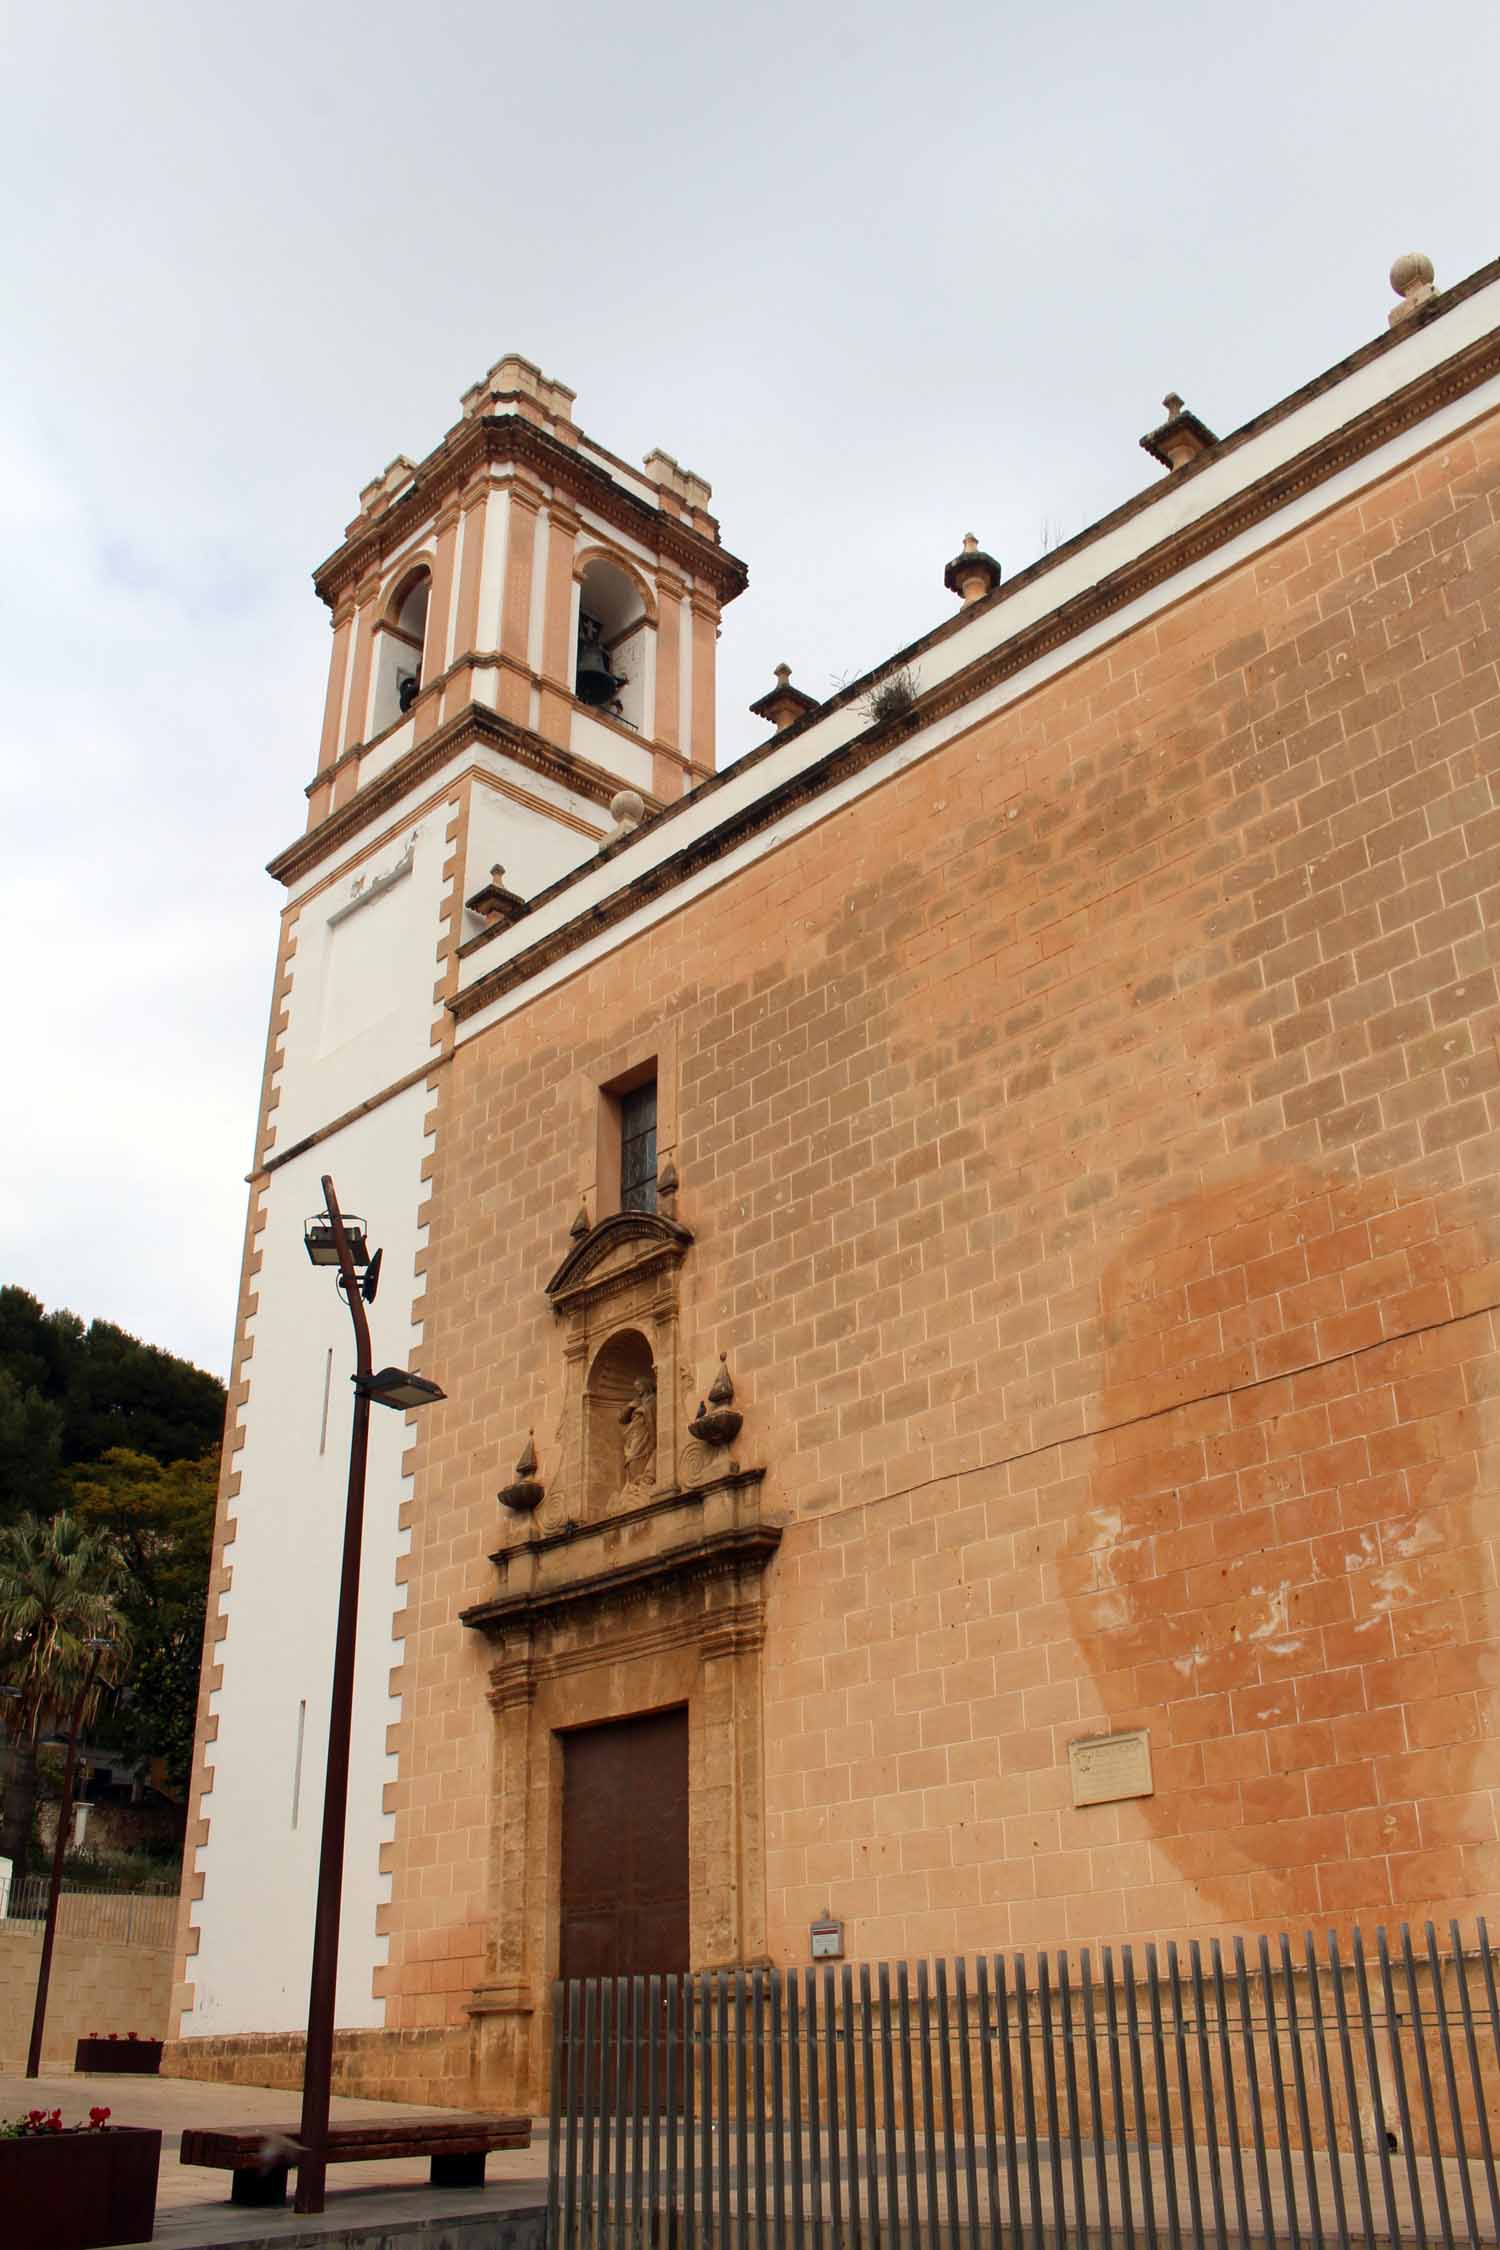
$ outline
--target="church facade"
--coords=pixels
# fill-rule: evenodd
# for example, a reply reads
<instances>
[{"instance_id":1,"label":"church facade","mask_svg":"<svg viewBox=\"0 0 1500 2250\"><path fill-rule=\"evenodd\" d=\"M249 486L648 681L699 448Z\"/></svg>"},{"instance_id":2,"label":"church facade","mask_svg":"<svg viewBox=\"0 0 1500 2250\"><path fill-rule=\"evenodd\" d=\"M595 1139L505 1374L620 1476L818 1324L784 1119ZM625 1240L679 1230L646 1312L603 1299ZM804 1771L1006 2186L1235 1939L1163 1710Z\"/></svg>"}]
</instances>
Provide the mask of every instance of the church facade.
<instances>
[{"instance_id":1,"label":"church facade","mask_svg":"<svg viewBox=\"0 0 1500 2250\"><path fill-rule=\"evenodd\" d=\"M1396 318L1376 340L1221 442L1176 398L1146 442L1163 472L1133 501L1011 580L971 539L944 574L957 613L823 705L777 674L760 748L714 772L714 648L720 610L746 583L695 476L661 453L635 472L580 432L570 392L516 357L499 362L430 457L392 464L317 577L335 634L307 831L272 863L286 894L250 1207L182 1927L177 2071L294 2081L305 2005L348 1419L346 1313L301 1246L326 1171L384 1251L376 1350L440 1382L444 1402L378 1430L371 1461L340 1977L341 2084L420 2099L536 2103L545 2088L548 1991L555 1976L806 1960L816 1920L862 1960L1494 1912L1500 1897L1500 1200L1500 266L1440 294L1405 260Z\"/></svg>"}]
</instances>

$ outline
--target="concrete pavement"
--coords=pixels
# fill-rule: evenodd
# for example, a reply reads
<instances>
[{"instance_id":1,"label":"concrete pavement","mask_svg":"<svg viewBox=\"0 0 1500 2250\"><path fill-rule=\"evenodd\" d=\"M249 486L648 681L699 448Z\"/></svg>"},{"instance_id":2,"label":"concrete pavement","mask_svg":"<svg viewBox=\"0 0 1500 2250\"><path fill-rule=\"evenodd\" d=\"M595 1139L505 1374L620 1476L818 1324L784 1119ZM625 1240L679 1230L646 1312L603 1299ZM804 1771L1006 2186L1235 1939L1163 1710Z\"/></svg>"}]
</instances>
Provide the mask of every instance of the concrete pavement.
<instances>
[{"instance_id":1,"label":"concrete pavement","mask_svg":"<svg viewBox=\"0 0 1500 2250\"><path fill-rule=\"evenodd\" d=\"M272 2250L296 2250L302 2245L361 2250L502 2250L540 2250L546 2185L545 2122L537 2123L533 2149L491 2154L484 2189L431 2189L425 2158L339 2165L330 2169L326 2211L318 2218L298 2217L289 2205L281 2212L239 2208L229 2201L230 2175L177 2161L182 2132L188 2126L263 2124L295 2127L300 2097L294 2092L156 2077L86 2075L53 2070L30 2082L15 2071L0 2073L0 2118L33 2108L61 2108L65 2124L86 2119L91 2106L108 2105L115 2123L159 2127L164 2136L154 2244L170 2250ZM336 2096L331 2106L335 2122L452 2113Z\"/></svg>"}]
</instances>

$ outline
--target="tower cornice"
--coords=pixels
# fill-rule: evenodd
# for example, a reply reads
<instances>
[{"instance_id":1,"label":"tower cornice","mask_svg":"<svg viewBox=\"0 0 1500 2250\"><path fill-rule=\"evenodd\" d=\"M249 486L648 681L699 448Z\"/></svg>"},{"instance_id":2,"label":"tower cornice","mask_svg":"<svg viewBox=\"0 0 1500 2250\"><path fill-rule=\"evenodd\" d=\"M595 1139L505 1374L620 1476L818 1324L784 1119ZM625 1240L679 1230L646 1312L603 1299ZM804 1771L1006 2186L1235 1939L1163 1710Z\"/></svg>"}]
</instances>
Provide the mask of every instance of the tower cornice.
<instances>
[{"instance_id":1,"label":"tower cornice","mask_svg":"<svg viewBox=\"0 0 1500 2250\"><path fill-rule=\"evenodd\" d=\"M749 584L745 562L686 522L632 493L598 464L517 414L474 417L456 426L417 468L407 491L371 521L358 523L345 542L312 573L316 591L332 607L366 577L380 572L386 559L486 467L502 464L521 467L589 508L617 529L627 532L698 580L711 586L721 602L733 599Z\"/></svg>"},{"instance_id":2,"label":"tower cornice","mask_svg":"<svg viewBox=\"0 0 1500 2250\"><path fill-rule=\"evenodd\" d=\"M606 809L620 786L619 777L551 743L542 736L480 704L469 704L445 725L403 755L394 765L267 863L267 872L283 884L290 885L344 846L373 821L389 813L413 790L462 750L475 744L498 749L514 762L561 785L590 802ZM654 798L647 798L649 811L661 809Z\"/></svg>"}]
</instances>

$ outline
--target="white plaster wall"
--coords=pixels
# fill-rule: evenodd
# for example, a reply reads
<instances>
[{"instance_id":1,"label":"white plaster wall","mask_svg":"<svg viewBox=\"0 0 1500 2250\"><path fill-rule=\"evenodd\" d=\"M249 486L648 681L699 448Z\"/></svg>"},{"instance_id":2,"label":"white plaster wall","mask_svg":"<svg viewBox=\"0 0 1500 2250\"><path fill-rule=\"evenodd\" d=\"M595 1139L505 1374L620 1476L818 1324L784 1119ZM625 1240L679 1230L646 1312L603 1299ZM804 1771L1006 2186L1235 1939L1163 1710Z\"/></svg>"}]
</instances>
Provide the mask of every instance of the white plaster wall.
<instances>
[{"instance_id":1,"label":"white plaster wall","mask_svg":"<svg viewBox=\"0 0 1500 2250\"><path fill-rule=\"evenodd\" d=\"M360 763L359 776L360 787L365 788L391 768L415 745L415 718L408 715L401 724L386 734L376 747L365 754Z\"/></svg>"},{"instance_id":2,"label":"white plaster wall","mask_svg":"<svg viewBox=\"0 0 1500 2250\"><path fill-rule=\"evenodd\" d=\"M440 915L447 808L439 804L309 899L300 916L271 1154L285 1149L424 1063L429 1057ZM410 850L410 871L348 913L356 881L371 889L399 868Z\"/></svg>"},{"instance_id":3,"label":"white plaster wall","mask_svg":"<svg viewBox=\"0 0 1500 2250\"><path fill-rule=\"evenodd\" d=\"M593 854L607 825L596 806L586 808L599 821L600 837L586 837L504 794L476 782L471 797L464 897L470 896L489 879L490 869L497 861L505 867L505 886L528 899ZM479 917L466 914L464 935L472 935L484 926Z\"/></svg>"},{"instance_id":4,"label":"white plaster wall","mask_svg":"<svg viewBox=\"0 0 1500 2250\"><path fill-rule=\"evenodd\" d=\"M652 779L652 755L646 743L637 744L616 729L602 725L580 708L572 712L569 745L574 754L613 774L632 787L650 791Z\"/></svg>"},{"instance_id":5,"label":"white plaster wall","mask_svg":"<svg viewBox=\"0 0 1500 2250\"><path fill-rule=\"evenodd\" d=\"M234 1576L223 1606L229 1629L219 1649L224 1681L211 1702L219 1733L207 1753L215 1778L204 1803L210 1838L195 1856L205 1886L194 1915L201 1941L189 1968L195 2003L182 2028L187 2037L295 2029L305 2025L352 1402L353 1343L349 1316L329 1272L310 1267L302 1246L302 1221L322 1205L320 1174L330 1171L344 1207L364 1216L385 1256L382 1288L370 1312L376 1363L420 1364L420 1332L410 1321L428 1091L421 1083L271 1176L263 1250L233 1543L225 1552ZM344 2028L379 2026L384 2014L370 1987L387 1945L375 1932L376 1908L390 1893L377 1861L393 1825L380 1806L396 1762L386 1753L386 1730L401 1714L389 1691L397 1562L409 1540L396 1526L406 1488L399 1462L409 1439L404 1414L372 1408L336 2020ZM306 1703L299 1804L292 1804L299 1708ZM326 1434L322 1416L330 1350L333 1356Z\"/></svg>"}]
</instances>

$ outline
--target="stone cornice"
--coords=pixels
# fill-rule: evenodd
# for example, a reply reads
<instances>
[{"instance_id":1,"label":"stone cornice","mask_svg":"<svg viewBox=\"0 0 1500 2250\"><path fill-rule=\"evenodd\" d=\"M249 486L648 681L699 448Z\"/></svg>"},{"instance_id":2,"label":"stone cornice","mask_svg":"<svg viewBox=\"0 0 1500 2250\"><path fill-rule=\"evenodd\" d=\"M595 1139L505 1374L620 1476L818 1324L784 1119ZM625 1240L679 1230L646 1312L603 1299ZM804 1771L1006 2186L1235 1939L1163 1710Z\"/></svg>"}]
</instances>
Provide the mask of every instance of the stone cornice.
<instances>
[{"instance_id":1,"label":"stone cornice","mask_svg":"<svg viewBox=\"0 0 1500 2250\"><path fill-rule=\"evenodd\" d=\"M1500 372L1500 330L1491 332L1233 495L1208 515L1176 531L921 696L912 714L873 726L769 792L685 849L646 868L632 868L621 888L487 973L446 1003L460 1022L719 859L787 814L849 778L903 740L950 715L1219 549ZM879 674L899 667L1006 602L1060 561L1155 499L1164 481L1063 549L1059 549L937 630L881 663ZM658 814L628 841L658 834L671 822L805 731L827 712L860 700L877 675L872 673ZM1176 475L1182 481L1280 415L1279 411L1258 421ZM574 870L529 901L533 910L593 871L598 859ZM1344 366L1359 364L1385 346L1383 339ZM1500 277L1500 265L1474 280Z\"/></svg>"},{"instance_id":2,"label":"stone cornice","mask_svg":"<svg viewBox=\"0 0 1500 2250\"><path fill-rule=\"evenodd\" d=\"M728 1527L637 1559L613 1565L552 1586L492 1598L461 1610L459 1623L492 1639L571 1621L578 1615L600 1606L625 1607L713 1579L761 1573L782 1542L781 1526L763 1523Z\"/></svg>"},{"instance_id":3,"label":"stone cornice","mask_svg":"<svg viewBox=\"0 0 1500 2250\"><path fill-rule=\"evenodd\" d=\"M517 763L606 809L621 786L619 777L591 764L481 704L468 704L454 719L403 755L385 774L358 790L352 798L268 862L267 872L288 885L352 840L372 820L393 809L401 799L464 748L477 744L497 749Z\"/></svg>"},{"instance_id":4,"label":"stone cornice","mask_svg":"<svg viewBox=\"0 0 1500 2250\"><path fill-rule=\"evenodd\" d=\"M417 532L452 491L461 491L480 467L498 462L520 465L712 587L722 603L734 599L749 582L745 562L680 519L638 497L616 481L602 467L518 415L478 416L457 426L421 464L407 493L367 525L356 531L312 573L319 595L332 606L350 584L383 568L385 558Z\"/></svg>"}]
</instances>

